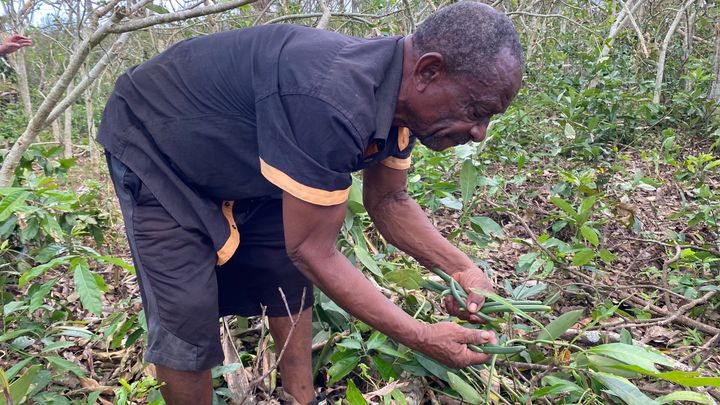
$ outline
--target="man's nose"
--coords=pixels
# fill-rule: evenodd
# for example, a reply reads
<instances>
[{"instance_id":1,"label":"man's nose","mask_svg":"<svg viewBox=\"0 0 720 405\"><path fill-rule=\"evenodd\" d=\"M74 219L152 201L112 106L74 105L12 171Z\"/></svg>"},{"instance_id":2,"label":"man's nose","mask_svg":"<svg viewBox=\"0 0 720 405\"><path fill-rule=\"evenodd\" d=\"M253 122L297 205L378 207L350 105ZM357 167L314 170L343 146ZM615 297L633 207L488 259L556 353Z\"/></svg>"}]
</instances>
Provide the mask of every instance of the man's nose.
<instances>
[{"instance_id":1,"label":"man's nose","mask_svg":"<svg viewBox=\"0 0 720 405\"><path fill-rule=\"evenodd\" d=\"M485 138L487 129L487 125L483 124L477 124L472 127L469 132L471 137L472 137L473 141L478 142L482 142Z\"/></svg>"}]
</instances>

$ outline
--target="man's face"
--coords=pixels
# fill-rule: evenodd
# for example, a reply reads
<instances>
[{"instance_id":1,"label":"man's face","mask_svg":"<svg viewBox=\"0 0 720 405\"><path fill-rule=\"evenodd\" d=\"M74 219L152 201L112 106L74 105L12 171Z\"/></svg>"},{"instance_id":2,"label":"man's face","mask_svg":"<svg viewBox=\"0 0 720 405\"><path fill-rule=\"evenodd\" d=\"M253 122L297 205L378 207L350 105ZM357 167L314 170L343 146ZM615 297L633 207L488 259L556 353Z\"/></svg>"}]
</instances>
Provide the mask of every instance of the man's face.
<instances>
[{"instance_id":1,"label":"man's face","mask_svg":"<svg viewBox=\"0 0 720 405\"><path fill-rule=\"evenodd\" d=\"M519 67L511 67L481 82L461 75L453 75L445 74L432 81L421 93L417 93L409 103L412 117L409 127L418 140L430 149L438 151L472 141L479 142L484 139L492 115L504 113L520 87L521 75Z\"/></svg>"}]
</instances>

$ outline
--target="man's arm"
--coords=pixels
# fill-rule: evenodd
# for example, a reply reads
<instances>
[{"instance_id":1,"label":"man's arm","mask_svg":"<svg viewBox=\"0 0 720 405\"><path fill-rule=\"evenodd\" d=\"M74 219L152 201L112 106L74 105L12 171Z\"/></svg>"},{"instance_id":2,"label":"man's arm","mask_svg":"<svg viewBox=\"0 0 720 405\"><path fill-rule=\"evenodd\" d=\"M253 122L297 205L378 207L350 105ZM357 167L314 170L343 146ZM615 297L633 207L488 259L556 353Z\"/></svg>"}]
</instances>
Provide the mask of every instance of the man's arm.
<instances>
[{"instance_id":1,"label":"man's arm","mask_svg":"<svg viewBox=\"0 0 720 405\"><path fill-rule=\"evenodd\" d=\"M449 366L458 367L482 363L488 360L489 356L469 350L465 344L471 343L482 344L496 342L496 336L491 332L468 329L453 323L445 322L431 325L419 322L396 306L373 286L334 246L346 212L346 203L332 206L319 206L301 200L285 192L283 196L283 216L286 246L289 256L298 269L340 306L362 321L372 326L397 341L422 352Z\"/></svg>"},{"instance_id":2,"label":"man's arm","mask_svg":"<svg viewBox=\"0 0 720 405\"><path fill-rule=\"evenodd\" d=\"M364 205L381 234L392 244L415 258L427 268L438 267L454 277L466 290L472 288L493 291L492 284L485 275L473 262L469 257L446 240L432 224L421 208L406 192L407 178L407 170L397 170L378 164L365 169L363 183ZM450 313L478 323L480 318L462 313L454 300L447 299L446 304ZM482 307L484 296L470 293L466 304L471 313Z\"/></svg>"}]
</instances>

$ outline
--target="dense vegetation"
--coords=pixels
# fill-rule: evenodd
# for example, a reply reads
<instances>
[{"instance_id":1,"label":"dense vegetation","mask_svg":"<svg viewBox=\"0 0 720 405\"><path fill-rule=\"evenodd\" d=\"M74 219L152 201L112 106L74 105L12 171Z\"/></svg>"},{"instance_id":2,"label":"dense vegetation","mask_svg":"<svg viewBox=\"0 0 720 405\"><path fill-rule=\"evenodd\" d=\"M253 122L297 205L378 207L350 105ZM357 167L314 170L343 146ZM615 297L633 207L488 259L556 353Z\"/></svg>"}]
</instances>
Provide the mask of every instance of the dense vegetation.
<instances>
[{"instance_id":1,"label":"dense vegetation","mask_svg":"<svg viewBox=\"0 0 720 405\"><path fill-rule=\"evenodd\" d=\"M496 356L490 364L455 371L393 342L351 317L317 290L314 314L316 384L328 399L352 404L437 402L573 404L656 404L680 401L713 404L720 399L718 343L720 339L720 113L720 8L715 2L662 0L611 1L499 0L493 5L511 15L525 45L527 60L523 89L506 114L494 119L487 141L438 154L418 146L414 153L408 189L448 238L470 254L497 283L498 300L540 300L553 311L526 313L514 307L489 324L506 344L526 347L517 354ZM262 1L237 7L244 2L70 2L4 0L3 29L32 36L37 44L0 64L0 159L5 175L0 174L0 325L0 403L162 403L151 368L142 362L145 324L119 212L99 153L92 140L105 99L119 73L188 36L272 22L302 23L359 36L409 33L433 10L444 5L428 1L327 2ZM338 247L389 297L409 313L429 323L449 318L426 280L441 281L386 243L373 227L360 201L362 178L357 177ZM226 318L222 324L227 364L214 370L217 403L231 402L234 395L247 394L249 403L278 397L273 344L262 319ZM204 15L190 21L177 13L186 9ZM11 151L21 151L15 163Z\"/></svg>"}]
</instances>

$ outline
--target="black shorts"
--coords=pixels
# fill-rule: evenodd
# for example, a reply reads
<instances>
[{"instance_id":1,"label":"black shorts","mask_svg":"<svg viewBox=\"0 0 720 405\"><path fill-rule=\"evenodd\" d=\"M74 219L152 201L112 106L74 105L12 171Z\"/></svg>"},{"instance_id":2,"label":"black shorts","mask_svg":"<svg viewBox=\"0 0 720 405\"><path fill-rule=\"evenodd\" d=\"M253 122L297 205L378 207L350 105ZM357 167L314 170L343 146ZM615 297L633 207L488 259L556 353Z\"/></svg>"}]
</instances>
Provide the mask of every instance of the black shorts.
<instances>
[{"instance_id":1,"label":"black shorts","mask_svg":"<svg viewBox=\"0 0 720 405\"><path fill-rule=\"evenodd\" d=\"M292 312L296 314L300 310L302 295L305 290L304 308L311 306L313 301L312 284L300 273L287 256L285 249L282 214L282 201L277 199L236 200L233 210L240 235L240 245L232 258L222 266L216 266L217 256L209 237L198 232L182 228L159 203L138 177L116 158L108 154L108 166L120 203L139 284L148 328L148 339L145 360L175 369L193 371L209 369L223 361L223 354L220 342L218 317L228 315L252 316L261 314L263 305L267 316L287 316L287 311L279 290L281 287Z\"/></svg>"}]
</instances>

